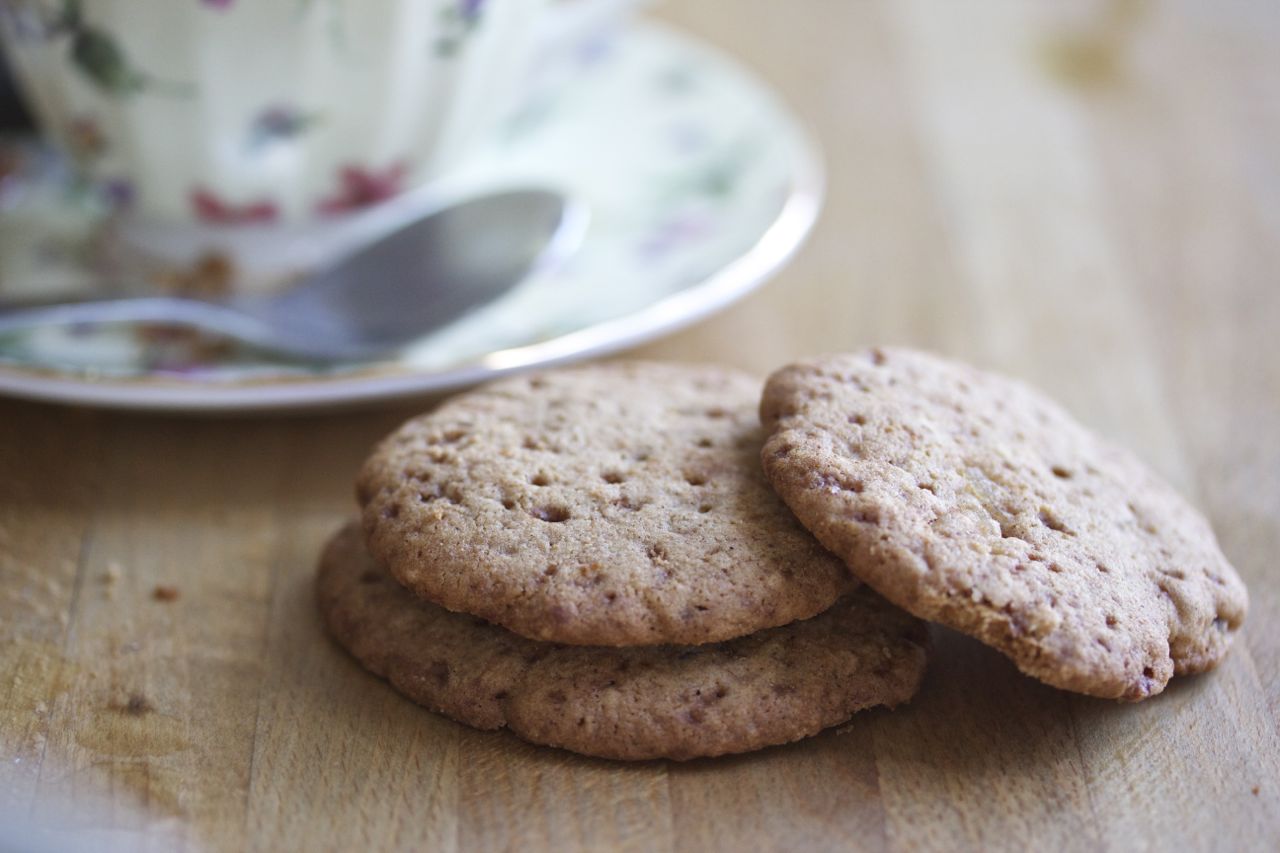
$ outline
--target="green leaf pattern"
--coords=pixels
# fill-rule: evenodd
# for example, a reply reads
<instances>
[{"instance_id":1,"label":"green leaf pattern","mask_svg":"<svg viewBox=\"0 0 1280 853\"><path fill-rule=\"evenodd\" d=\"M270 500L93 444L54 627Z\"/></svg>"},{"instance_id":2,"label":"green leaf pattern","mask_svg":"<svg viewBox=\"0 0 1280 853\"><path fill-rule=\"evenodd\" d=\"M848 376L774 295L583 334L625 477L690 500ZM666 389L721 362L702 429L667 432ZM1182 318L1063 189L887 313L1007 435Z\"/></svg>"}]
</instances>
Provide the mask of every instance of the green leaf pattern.
<instances>
[{"instance_id":1,"label":"green leaf pattern","mask_svg":"<svg viewBox=\"0 0 1280 853\"><path fill-rule=\"evenodd\" d=\"M49 30L50 38L65 34L70 37L69 59L78 72L105 94L117 97L129 97L147 90L174 95L189 95L193 89L191 85L160 80L133 66L116 39L108 32L85 21L81 0L64 0L61 13Z\"/></svg>"}]
</instances>

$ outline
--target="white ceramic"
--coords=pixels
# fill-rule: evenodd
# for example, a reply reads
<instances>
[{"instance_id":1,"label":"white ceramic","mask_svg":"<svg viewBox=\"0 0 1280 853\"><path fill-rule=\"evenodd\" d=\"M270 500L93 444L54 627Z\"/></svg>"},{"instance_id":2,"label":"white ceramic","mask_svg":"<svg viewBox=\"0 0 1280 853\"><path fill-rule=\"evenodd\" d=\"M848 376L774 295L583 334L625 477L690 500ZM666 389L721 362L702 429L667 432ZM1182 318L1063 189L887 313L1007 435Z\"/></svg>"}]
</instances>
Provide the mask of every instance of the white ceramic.
<instances>
[{"instance_id":1,"label":"white ceramic","mask_svg":"<svg viewBox=\"0 0 1280 853\"><path fill-rule=\"evenodd\" d=\"M97 182L105 201L129 209L139 243L163 255L168 243L210 238L185 226L272 226L340 216L437 178L465 160L525 92L530 77L547 49L567 43L622 4L615 0L206 0L0 0L0 33L17 75L45 133L72 155L78 168Z\"/></svg>"},{"instance_id":2,"label":"white ceramic","mask_svg":"<svg viewBox=\"0 0 1280 853\"><path fill-rule=\"evenodd\" d=\"M587 204L592 217L580 249L566 264L544 270L503 298L410 347L397 358L377 365L315 365L284 362L200 336L144 326L43 329L0 337L0 394L127 408L209 411L284 409L360 403L448 389L510 371L613 352L691 323L739 298L766 279L798 246L817 214L821 184L819 161L805 133L768 89L723 56L682 36L647 25L636 27L614 44L586 45L574 55L573 82L554 87L509 120L492 140L442 183L442 192L465 194L509 186L556 186ZM102 242L110 243L112 219L60 178L57 163L25 149L26 169L0 191L0 299L62 287L68 296L93 289Z\"/></svg>"}]
</instances>

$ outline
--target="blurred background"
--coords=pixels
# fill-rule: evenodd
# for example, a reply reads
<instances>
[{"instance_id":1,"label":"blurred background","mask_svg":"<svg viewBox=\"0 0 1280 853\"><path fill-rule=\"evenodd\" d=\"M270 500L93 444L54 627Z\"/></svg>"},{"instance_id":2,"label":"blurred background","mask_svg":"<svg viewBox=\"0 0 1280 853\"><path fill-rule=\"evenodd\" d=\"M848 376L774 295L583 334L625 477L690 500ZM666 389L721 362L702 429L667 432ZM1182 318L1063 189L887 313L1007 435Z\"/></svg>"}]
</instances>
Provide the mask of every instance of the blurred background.
<instances>
[{"instance_id":1,"label":"blurred background","mask_svg":"<svg viewBox=\"0 0 1280 853\"><path fill-rule=\"evenodd\" d=\"M1136 451L1205 511L1253 596L1249 623L1221 670L1132 709L1071 699L1023 680L972 642L947 642L917 704L935 716L896 712L851 733L720 765L613 769L438 729L414 710L376 697L319 642L309 589L318 544L352 509L350 479L375 440L441 398L424 393L386 405L235 417L133 413L0 400L0 602L0 629L21 641L0 646L0 675L24 680L0 702L0 787L25 803L105 797L102 825L191 847L286 846L304 837L337 846L409 839L432 847L431 821L397 822L397 805L443 790L450 845L503 847L538 842L605 846L643 839L657 846L830 846L856 838L873 847L1022 846L1268 849L1279 836L1280 587L1274 566L1280 535L1280 9L1271 0L1091 0L1084 2L883 0L683 0L655 5L647 15L724 51L772 89L821 147L825 165L825 202L808 241L768 284L706 319L625 351L626 356L729 364L764 374L796 357L887 342L928 348L1033 381L1085 422ZM116 692L141 683L162 712L153 719L181 749L109 753L160 735L100 711ZM151 600L156 585L177 585L182 598L170 607ZM122 574L111 595L96 580L116 569ZM411 756L450 756L444 769ZM323 768L362 780L359 792ZM603 272L591 282L607 291L616 279ZM5 124L19 114L6 96Z\"/></svg>"}]
</instances>

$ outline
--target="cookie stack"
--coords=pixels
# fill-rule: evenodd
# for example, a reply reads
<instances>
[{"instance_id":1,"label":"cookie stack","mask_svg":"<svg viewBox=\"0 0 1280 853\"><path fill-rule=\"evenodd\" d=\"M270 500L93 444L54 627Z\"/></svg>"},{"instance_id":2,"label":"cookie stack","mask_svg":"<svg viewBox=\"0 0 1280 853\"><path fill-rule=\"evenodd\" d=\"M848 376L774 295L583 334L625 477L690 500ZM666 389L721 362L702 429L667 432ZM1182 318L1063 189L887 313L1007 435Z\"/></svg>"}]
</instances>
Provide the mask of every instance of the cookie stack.
<instances>
[{"instance_id":1,"label":"cookie stack","mask_svg":"<svg viewBox=\"0 0 1280 853\"><path fill-rule=\"evenodd\" d=\"M859 709L908 701L921 682L928 643L924 617L972 634L1008 654L1023 671L1059 687L1131 700L1158 692L1172 674L1211 668L1221 657L1244 616L1246 593L1203 519L1131 457L1099 440L1038 394L1016 383L911 351L875 350L792 365L771 376L763 394L753 378L721 368L638 363L601 365L500 381L463 395L397 429L366 461L356 486L363 520L340 531L324 550L318 580L321 611L331 634L367 667L415 701L479 729L506 727L527 740L614 759L688 758L744 751L794 740L846 721Z\"/></svg>"}]
</instances>

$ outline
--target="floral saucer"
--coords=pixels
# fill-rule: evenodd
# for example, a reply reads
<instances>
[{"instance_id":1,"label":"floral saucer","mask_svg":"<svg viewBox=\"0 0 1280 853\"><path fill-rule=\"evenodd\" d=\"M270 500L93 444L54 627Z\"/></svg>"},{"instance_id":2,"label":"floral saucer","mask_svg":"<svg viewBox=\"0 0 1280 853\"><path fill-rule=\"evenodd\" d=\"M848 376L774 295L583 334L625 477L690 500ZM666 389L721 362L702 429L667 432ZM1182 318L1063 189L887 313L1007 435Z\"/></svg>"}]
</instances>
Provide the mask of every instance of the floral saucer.
<instances>
[{"instance_id":1,"label":"floral saucer","mask_svg":"<svg viewBox=\"0 0 1280 853\"><path fill-rule=\"evenodd\" d=\"M822 169L811 143L783 105L762 84L707 46L650 24L636 25L608 46L583 51L571 81L528 103L487 146L447 180L441 191L458 196L516 186L553 186L587 205L592 216L581 245L567 261L540 270L503 297L410 346L393 360L374 364L316 364L288 361L194 332L141 325L37 328L0 336L0 394L72 403L154 410L271 410L374 401L449 389L515 370L594 356L632 346L705 317L757 287L788 258L809 230L820 206ZM0 301L38 295L54 298L89 292L102 277L100 244L111 229L110 214L49 155L33 145L0 147ZM200 275L216 277L220 270L191 270L197 291Z\"/></svg>"}]
</instances>

